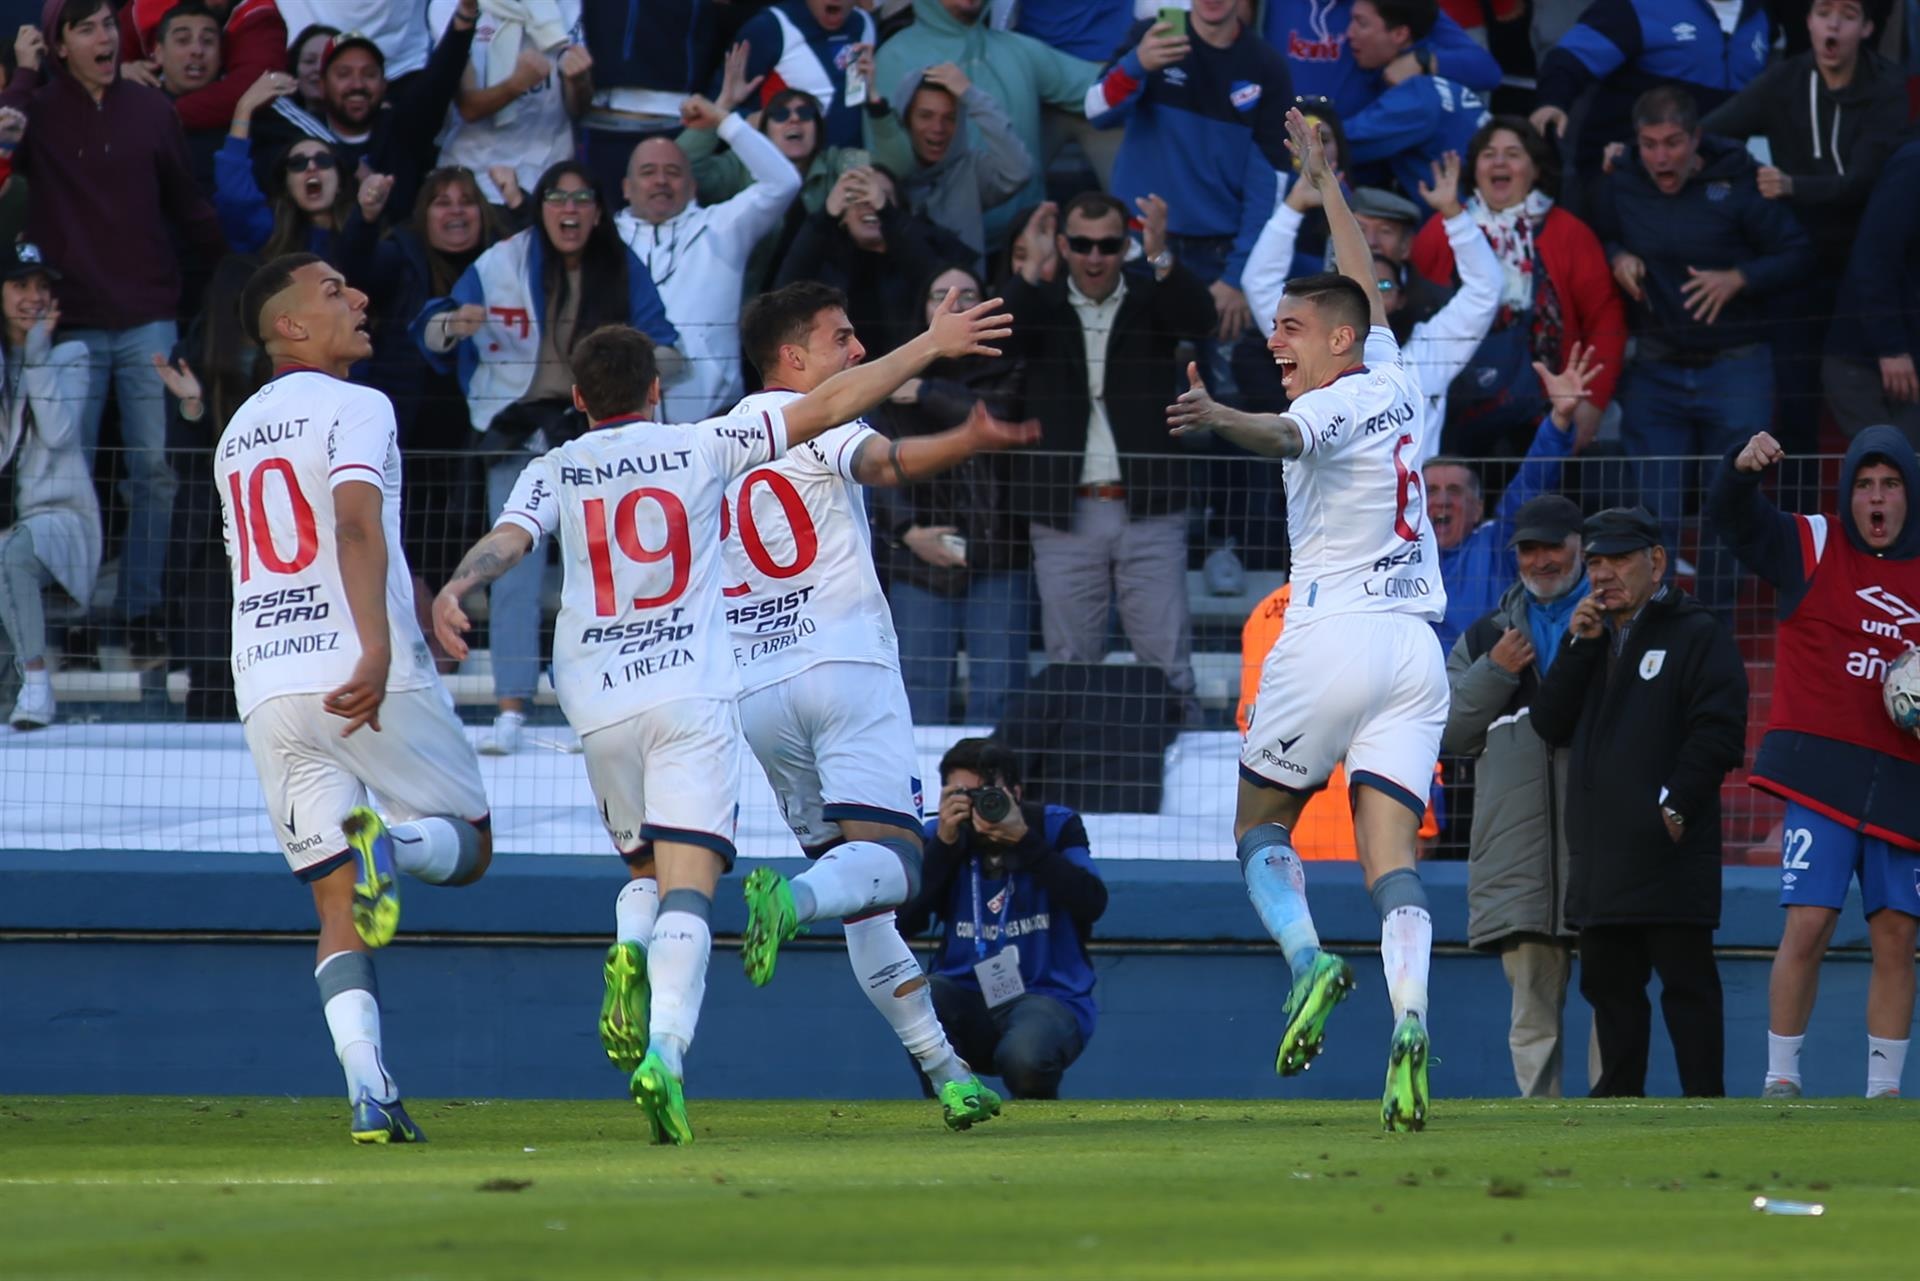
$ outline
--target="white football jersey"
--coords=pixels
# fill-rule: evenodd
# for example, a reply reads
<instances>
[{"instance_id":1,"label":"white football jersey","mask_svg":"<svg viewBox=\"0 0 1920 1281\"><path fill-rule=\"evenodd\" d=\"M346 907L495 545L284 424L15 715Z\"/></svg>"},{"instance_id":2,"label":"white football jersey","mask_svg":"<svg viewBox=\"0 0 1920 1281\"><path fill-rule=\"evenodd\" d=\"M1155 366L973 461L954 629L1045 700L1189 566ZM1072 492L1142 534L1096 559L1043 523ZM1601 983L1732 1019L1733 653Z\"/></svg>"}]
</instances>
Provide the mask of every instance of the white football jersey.
<instances>
[{"instance_id":1,"label":"white football jersey","mask_svg":"<svg viewBox=\"0 0 1920 1281\"><path fill-rule=\"evenodd\" d=\"M862 443L883 439L862 420L854 420L805 443L774 464L750 471L730 495L726 521L727 617L745 692L752 692L824 661L872 662L898 670L898 649L891 613L875 571L863 491L851 472ZM784 406L800 395L790 390L768 390L745 397L735 411L736 415Z\"/></svg>"},{"instance_id":2,"label":"white football jersey","mask_svg":"<svg viewBox=\"0 0 1920 1281\"><path fill-rule=\"evenodd\" d=\"M757 412L684 424L663 424L637 419L601 426L527 464L498 521L518 525L536 539L558 535L563 546L564 582L554 644L556 693L571 725L583 736L679 698L737 698L740 688L725 620L721 518L727 487L742 474L786 453L785 416L776 404Z\"/></svg>"},{"instance_id":3,"label":"white football jersey","mask_svg":"<svg viewBox=\"0 0 1920 1281\"><path fill-rule=\"evenodd\" d=\"M380 486L387 557L386 597L391 655L387 689L392 692L432 687L438 679L415 613L412 577L401 543L401 467L393 408L384 393L305 368L277 375L245 402L230 420L215 449L216 478L223 509L223 536L232 571L231 660L241 718L265 700L283 694L329 692L347 681L362 653L337 562L333 487L356 481Z\"/></svg>"},{"instance_id":4,"label":"white football jersey","mask_svg":"<svg viewBox=\"0 0 1920 1281\"><path fill-rule=\"evenodd\" d=\"M1346 371L1326 386L1301 394L1285 412L1298 423L1306 446L1301 456L1284 464L1293 589L1286 625L1341 613L1401 612L1434 622L1443 617L1446 601L1435 538L1426 514L1421 466L1433 450L1419 380L1401 361L1399 348L1388 328L1372 327L1365 341L1365 365Z\"/></svg>"}]
</instances>

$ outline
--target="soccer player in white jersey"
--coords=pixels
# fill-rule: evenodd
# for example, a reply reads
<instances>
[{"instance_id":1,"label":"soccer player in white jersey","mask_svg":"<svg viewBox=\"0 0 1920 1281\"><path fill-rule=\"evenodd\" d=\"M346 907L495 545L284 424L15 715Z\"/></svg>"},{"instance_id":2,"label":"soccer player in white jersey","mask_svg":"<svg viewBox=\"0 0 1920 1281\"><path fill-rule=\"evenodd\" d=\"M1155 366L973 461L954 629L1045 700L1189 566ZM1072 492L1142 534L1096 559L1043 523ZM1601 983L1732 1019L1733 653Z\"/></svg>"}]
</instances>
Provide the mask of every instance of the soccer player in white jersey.
<instances>
[{"instance_id":1,"label":"soccer player in white jersey","mask_svg":"<svg viewBox=\"0 0 1920 1281\"><path fill-rule=\"evenodd\" d=\"M1443 656L1430 624L1442 617L1445 601L1435 539L1426 515L1420 465L1431 451L1419 380L1403 366L1374 283L1371 254L1313 131L1296 108L1287 115L1290 147L1322 195L1341 274L1291 279L1278 305L1270 348L1292 400L1285 415L1247 415L1214 403L1190 366L1191 387L1167 411L1176 436L1205 427L1258 453L1283 457L1291 553L1292 595L1281 638L1267 656L1242 755L1234 834L1252 902L1294 972L1275 1068L1285 1076L1304 1070L1321 1047L1325 1021L1354 984L1348 963L1321 949L1305 897L1303 868L1288 836L1303 807L1344 758L1352 791L1358 857L1383 924L1381 950L1394 1017L1382 1118L1387 1129L1422 1129L1427 1113L1427 991L1432 919L1416 865L1416 840L1450 699Z\"/></svg>"},{"instance_id":2,"label":"soccer player in white jersey","mask_svg":"<svg viewBox=\"0 0 1920 1281\"><path fill-rule=\"evenodd\" d=\"M926 978L896 926L894 909L918 894L923 850L915 742L890 611L875 571L862 486L899 485L935 476L979 452L1031 443L1039 427L1002 423L977 404L965 424L943 433L890 442L860 419L845 423L744 477L731 494L726 549L728 620L742 679L741 718L745 734L812 866L789 881L768 867L754 871L744 884L749 917L741 951L748 978L758 986L772 978L779 946L810 922L842 919L850 963L863 990L928 1076L950 1128L963 1129L998 1112L999 1099L954 1051L935 1013ZM865 357L839 290L814 282L798 282L754 299L741 316L741 345L767 388L742 400L736 414L790 404Z\"/></svg>"},{"instance_id":3,"label":"soccer player in white jersey","mask_svg":"<svg viewBox=\"0 0 1920 1281\"><path fill-rule=\"evenodd\" d=\"M474 547L434 603L435 630L450 653L464 656L462 595L502 574L549 534L561 538L565 573L555 646L556 692L584 747L588 776L607 829L632 874L616 901L616 942L607 954L600 1031L609 1058L623 1070L658 1142L691 1143L683 1093L684 1055L694 1036L710 958L710 902L719 876L733 864L739 773L738 673L726 624L721 529L724 492L737 478L867 410L936 358L994 351L984 345L1011 332L996 300L962 312L945 309L928 332L880 362L849 370L791 404L687 425L649 422L660 400L652 343L628 326L604 326L578 342L571 357L574 403L591 421L589 432L529 463L493 530Z\"/></svg>"},{"instance_id":4,"label":"soccer player in white jersey","mask_svg":"<svg viewBox=\"0 0 1920 1281\"><path fill-rule=\"evenodd\" d=\"M384 394L348 381L349 367L372 353L366 327L367 298L314 254L278 257L257 270L243 289L241 309L274 364L274 377L237 410L218 442L214 458L233 584L232 663L239 709L271 818L293 872L312 888L320 925L316 979L352 1103L351 1138L362 1143L421 1141L382 1059L380 1014L371 949L392 941L400 917L395 868L432 883L464 886L482 877L492 855L487 800L475 758L416 621L411 573L401 547L401 466L393 408ZM394 822L390 830L368 805L370 788Z\"/></svg>"}]
</instances>

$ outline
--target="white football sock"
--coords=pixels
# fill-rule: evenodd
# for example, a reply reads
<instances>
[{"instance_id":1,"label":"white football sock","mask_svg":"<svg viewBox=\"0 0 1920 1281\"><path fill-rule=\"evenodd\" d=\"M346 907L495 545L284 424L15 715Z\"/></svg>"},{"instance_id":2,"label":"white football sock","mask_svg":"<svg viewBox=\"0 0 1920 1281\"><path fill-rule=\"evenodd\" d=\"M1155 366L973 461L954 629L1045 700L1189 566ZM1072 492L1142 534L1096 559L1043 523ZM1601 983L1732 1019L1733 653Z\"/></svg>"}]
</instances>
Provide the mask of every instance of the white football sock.
<instances>
[{"instance_id":1,"label":"white football sock","mask_svg":"<svg viewBox=\"0 0 1920 1281\"><path fill-rule=\"evenodd\" d=\"M973 1075L972 1070L955 1052L936 1016L927 979L908 945L897 930L895 914L891 911L845 924L849 961L864 992L937 1089L953 1081L965 1081Z\"/></svg>"},{"instance_id":2,"label":"white football sock","mask_svg":"<svg viewBox=\"0 0 1920 1281\"><path fill-rule=\"evenodd\" d=\"M1894 1040L1868 1036L1869 1048L1866 1097L1871 1098L1899 1095L1904 1063L1909 1043L1907 1039Z\"/></svg>"},{"instance_id":3,"label":"white football sock","mask_svg":"<svg viewBox=\"0 0 1920 1281\"><path fill-rule=\"evenodd\" d=\"M711 933L708 921L693 913L678 909L663 911L656 921L648 948L648 975L651 987L650 1046L676 1077L684 1077L683 1056L693 1039L704 995L711 948Z\"/></svg>"},{"instance_id":4,"label":"white football sock","mask_svg":"<svg viewBox=\"0 0 1920 1281\"><path fill-rule=\"evenodd\" d=\"M899 905L907 898L908 886L906 872L898 852L873 842L853 840L830 850L791 880L799 923L841 919Z\"/></svg>"},{"instance_id":5,"label":"white football sock","mask_svg":"<svg viewBox=\"0 0 1920 1281\"><path fill-rule=\"evenodd\" d=\"M1416 1015L1424 1024L1427 1020L1428 986L1432 937L1432 919L1426 908L1406 906L1393 909L1383 918L1381 952L1385 976L1396 1022L1408 1014Z\"/></svg>"},{"instance_id":6,"label":"white football sock","mask_svg":"<svg viewBox=\"0 0 1920 1281\"><path fill-rule=\"evenodd\" d=\"M1804 1035L1782 1036L1768 1031L1768 1064L1764 1083L1779 1080L1798 1086L1802 1084L1800 1069L1800 1058Z\"/></svg>"},{"instance_id":7,"label":"white football sock","mask_svg":"<svg viewBox=\"0 0 1920 1281\"><path fill-rule=\"evenodd\" d=\"M366 1093L376 1102L391 1103L399 1097L397 1085L386 1070L382 1059L380 1013L376 994L367 988L358 986L335 992L325 1000L323 1008L336 1053L345 1073L348 1099L352 1101ZM343 952L330 955L315 969L316 979L332 964L345 958L364 957L363 953ZM365 962L347 961L357 967Z\"/></svg>"},{"instance_id":8,"label":"white football sock","mask_svg":"<svg viewBox=\"0 0 1920 1281\"><path fill-rule=\"evenodd\" d=\"M470 873L478 859L479 832L471 823L445 817L433 816L393 825L388 828L393 844L395 865L401 871L428 883L442 884L459 879Z\"/></svg>"},{"instance_id":9,"label":"white football sock","mask_svg":"<svg viewBox=\"0 0 1920 1281\"><path fill-rule=\"evenodd\" d=\"M651 877L630 879L622 888L616 899L616 936L619 943L636 943L645 948L652 938L659 911L659 892L657 880Z\"/></svg>"}]
</instances>

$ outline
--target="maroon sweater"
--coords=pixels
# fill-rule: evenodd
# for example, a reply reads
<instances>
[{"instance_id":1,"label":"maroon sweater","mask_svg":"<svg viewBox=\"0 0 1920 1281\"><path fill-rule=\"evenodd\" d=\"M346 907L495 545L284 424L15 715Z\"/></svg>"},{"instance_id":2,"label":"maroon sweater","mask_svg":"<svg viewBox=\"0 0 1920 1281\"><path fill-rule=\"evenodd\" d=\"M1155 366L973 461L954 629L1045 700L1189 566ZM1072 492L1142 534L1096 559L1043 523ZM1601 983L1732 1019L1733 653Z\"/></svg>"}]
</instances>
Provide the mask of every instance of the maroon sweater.
<instances>
[{"instance_id":1,"label":"maroon sweater","mask_svg":"<svg viewBox=\"0 0 1920 1281\"><path fill-rule=\"evenodd\" d=\"M12 166L32 183L27 236L64 275L59 287L63 326L120 329L176 318L181 285L180 254L185 249L213 262L227 250L216 212L194 182L179 117L164 92L116 79L98 104L49 53L54 68L43 85L36 71L17 72L0 104L26 111L30 121Z\"/></svg>"}]
</instances>

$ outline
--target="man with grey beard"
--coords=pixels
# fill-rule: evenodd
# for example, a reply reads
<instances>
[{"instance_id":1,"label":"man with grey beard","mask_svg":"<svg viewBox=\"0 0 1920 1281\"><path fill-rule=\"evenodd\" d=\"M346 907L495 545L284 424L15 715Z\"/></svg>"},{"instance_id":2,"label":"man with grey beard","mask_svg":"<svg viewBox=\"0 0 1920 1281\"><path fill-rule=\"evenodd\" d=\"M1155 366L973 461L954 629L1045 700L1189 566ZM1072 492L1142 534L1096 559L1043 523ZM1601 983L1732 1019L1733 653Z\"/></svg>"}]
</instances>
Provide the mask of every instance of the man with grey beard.
<instances>
[{"instance_id":1,"label":"man with grey beard","mask_svg":"<svg viewBox=\"0 0 1920 1281\"><path fill-rule=\"evenodd\" d=\"M1452 705L1442 739L1442 753L1477 756L1469 853L1469 944L1498 954L1512 990L1509 1042L1518 1089L1524 1098L1562 1096L1562 1020L1574 938L1564 913L1569 854L1563 820L1569 750L1552 748L1532 729L1528 708L1568 629L1573 608L1587 593L1579 507L1563 496L1548 493L1520 507L1509 542L1518 555L1519 575L1496 606L1473 623L1454 643L1447 663Z\"/></svg>"}]
</instances>

